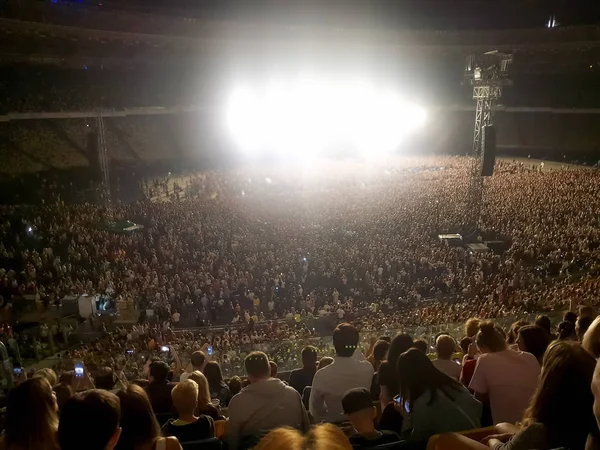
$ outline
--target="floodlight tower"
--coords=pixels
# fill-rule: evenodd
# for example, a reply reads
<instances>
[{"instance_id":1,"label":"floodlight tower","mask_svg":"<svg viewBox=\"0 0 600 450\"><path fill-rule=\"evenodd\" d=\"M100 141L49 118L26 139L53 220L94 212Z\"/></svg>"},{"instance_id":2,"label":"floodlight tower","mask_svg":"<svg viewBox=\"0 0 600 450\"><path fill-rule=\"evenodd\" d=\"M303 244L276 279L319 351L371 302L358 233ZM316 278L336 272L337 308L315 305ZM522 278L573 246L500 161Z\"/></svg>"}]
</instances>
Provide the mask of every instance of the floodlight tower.
<instances>
[{"instance_id":1,"label":"floodlight tower","mask_svg":"<svg viewBox=\"0 0 600 450\"><path fill-rule=\"evenodd\" d=\"M474 228L480 225L482 201L484 188L482 167L483 161L483 128L493 124L493 108L496 102L501 98L504 86L512 85L512 81L509 76L509 69L513 59L513 55L495 50L479 55L468 55L466 60L465 75L465 80L473 86L473 98L476 102L476 110L469 185L466 206L467 210L465 215L468 225Z\"/></svg>"}]
</instances>

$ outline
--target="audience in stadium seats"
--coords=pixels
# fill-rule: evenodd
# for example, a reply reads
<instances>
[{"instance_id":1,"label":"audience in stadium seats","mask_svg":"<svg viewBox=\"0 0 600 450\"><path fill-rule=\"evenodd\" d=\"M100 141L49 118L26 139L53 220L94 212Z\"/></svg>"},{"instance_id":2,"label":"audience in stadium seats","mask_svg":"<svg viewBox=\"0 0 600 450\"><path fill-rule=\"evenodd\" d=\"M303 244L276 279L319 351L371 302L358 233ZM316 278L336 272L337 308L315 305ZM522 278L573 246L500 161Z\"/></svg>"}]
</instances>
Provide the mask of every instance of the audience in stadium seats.
<instances>
[{"instance_id":1,"label":"audience in stadium seats","mask_svg":"<svg viewBox=\"0 0 600 450\"><path fill-rule=\"evenodd\" d=\"M155 414L164 414L173 412L173 406L171 392L175 384L167 380L169 373L169 366L163 361L155 361L150 364L149 369L149 384L144 388L149 399Z\"/></svg>"},{"instance_id":2,"label":"audience in stadium seats","mask_svg":"<svg viewBox=\"0 0 600 450\"><path fill-rule=\"evenodd\" d=\"M411 440L420 441L426 440L432 435L440 433L473 429L480 427L480 421L482 410L482 404L474 398L465 387L456 380L437 370L427 356L417 349L410 349L399 357L397 367L399 390L398 408L402 408L410 414L410 420L412 425Z\"/></svg>"},{"instance_id":3,"label":"audience in stadium seats","mask_svg":"<svg viewBox=\"0 0 600 450\"><path fill-rule=\"evenodd\" d=\"M541 365L541 363L547 348L550 343L550 339L548 333L542 328L536 325L527 325L519 329L517 340L516 342L519 350L533 354Z\"/></svg>"},{"instance_id":4,"label":"audience in stadium seats","mask_svg":"<svg viewBox=\"0 0 600 450\"><path fill-rule=\"evenodd\" d=\"M295 389L301 396L304 391L304 387L311 386L317 369L317 363L318 353L316 348L312 346L307 346L302 349L301 355L303 367L292 371L289 380L289 385Z\"/></svg>"},{"instance_id":5,"label":"audience in stadium seats","mask_svg":"<svg viewBox=\"0 0 600 450\"><path fill-rule=\"evenodd\" d=\"M252 352L245 358L244 365L251 384L230 400L228 411L229 416L228 433L228 442L231 450L236 450L242 441L248 442L257 437L264 431L283 426L289 426L307 432L310 425L307 413L299 395L295 390L276 378L270 378L270 368L267 356L261 352Z\"/></svg>"},{"instance_id":6,"label":"audience in stadium seats","mask_svg":"<svg viewBox=\"0 0 600 450\"><path fill-rule=\"evenodd\" d=\"M119 450L181 450L181 446L176 437L161 437L161 432L159 424L154 414L148 397L145 391L138 386L132 384L117 393L120 402L121 412L121 418L120 423L122 431L116 449Z\"/></svg>"},{"instance_id":7,"label":"audience in stadium seats","mask_svg":"<svg viewBox=\"0 0 600 450\"><path fill-rule=\"evenodd\" d=\"M105 390L95 389L76 394L67 401L62 407L58 432L58 439L61 450L79 450L84 448L91 450L112 450L116 446L121 434L120 421L120 402L116 395Z\"/></svg>"},{"instance_id":8,"label":"audience in stadium seats","mask_svg":"<svg viewBox=\"0 0 600 450\"><path fill-rule=\"evenodd\" d=\"M373 367L364 357L358 348L359 340L359 334L356 328L346 322L336 328L333 334L333 345L335 349L336 355L332 364L317 371L313 380L309 404L311 414L317 423L324 421L335 423L343 421L344 417L341 402L342 398L347 391L357 387L370 388L373 375Z\"/></svg>"},{"instance_id":9,"label":"audience in stadium seats","mask_svg":"<svg viewBox=\"0 0 600 450\"><path fill-rule=\"evenodd\" d=\"M508 349L505 341L492 322L482 322L476 338L476 343L482 353L478 358L475 370L469 386L475 393L476 398L485 403L489 403L491 408L494 423L505 422L510 422L514 423L521 418L537 385L540 368L539 362L532 354Z\"/></svg>"},{"instance_id":10,"label":"audience in stadium seats","mask_svg":"<svg viewBox=\"0 0 600 450\"><path fill-rule=\"evenodd\" d=\"M454 379L458 381L461 373L461 367L460 363L452 359L452 357L456 349L456 342L451 336L443 334L439 336L436 341L436 353L437 357L433 362L434 367Z\"/></svg>"},{"instance_id":11,"label":"audience in stadium seats","mask_svg":"<svg viewBox=\"0 0 600 450\"><path fill-rule=\"evenodd\" d=\"M520 427L504 423L495 426L498 433L485 439L491 448L498 450L554 449L559 448L584 449L589 435L598 438L598 426L593 412L594 398L591 387L596 362L577 342L559 341L550 345L543 360L543 365L539 384L524 415Z\"/></svg>"},{"instance_id":12,"label":"audience in stadium seats","mask_svg":"<svg viewBox=\"0 0 600 450\"><path fill-rule=\"evenodd\" d=\"M210 416L204 415L196 416L195 414L198 404L198 384L194 381L190 379L179 383L172 390L173 403L178 417L171 419L162 427L163 435L168 436L175 436L182 443L211 438L215 436L214 421Z\"/></svg>"},{"instance_id":13,"label":"audience in stadium seats","mask_svg":"<svg viewBox=\"0 0 600 450\"><path fill-rule=\"evenodd\" d=\"M206 355L201 351L196 351L191 354L190 363L192 367L191 371L189 373L188 371L184 372L180 375L180 381L185 381L194 371L198 371L203 372L206 364Z\"/></svg>"},{"instance_id":14,"label":"audience in stadium seats","mask_svg":"<svg viewBox=\"0 0 600 450\"><path fill-rule=\"evenodd\" d=\"M211 397L208 382L204 374L199 371L194 371L189 375L188 379L197 383L198 389L196 415L205 415L210 417L214 420L220 420L221 418L218 410L211 402Z\"/></svg>"},{"instance_id":15,"label":"audience in stadium seats","mask_svg":"<svg viewBox=\"0 0 600 450\"><path fill-rule=\"evenodd\" d=\"M58 426L57 405L49 382L44 377L35 377L21 383L9 391L6 403L5 429L0 439L0 449L5 450L37 449L41 450L58 450L57 435Z\"/></svg>"},{"instance_id":16,"label":"audience in stadium seats","mask_svg":"<svg viewBox=\"0 0 600 450\"><path fill-rule=\"evenodd\" d=\"M353 447L363 448L376 446L400 441L400 437L394 431L379 431L375 429L375 420L377 415L377 411L373 404L369 390L362 388L355 388L348 391L342 399L342 406L345 414L356 432L355 435L350 436L350 441Z\"/></svg>"},{"instance_id":17,"label":"audience in stadium seats","mask_svg":"<svg viewBox=\"0 0 600 450\"><path fill-rule=\"evenodd\" d=\"M311 429L309 433L303 436L296 430L288 428L279 428L271 431L263 437L254 449L257 450L279 450L283 449L290 450L351 450L352 447L348 439L338 427L330 424L322 424Z\"/></svg>"},{"instance_id":18,"label":"audience in stadium seats","mask_svg":"<svg viewBox=\"0 0 600 450\"><path fill-rule=\"evenodd\" d=\"M220 365L216 362L213 361L206 363L203 372L206 377L207 378L211 394L211 399L219 401L219 407L228 407L231 398L231 394L228 386L224 381Z\"/></svg>"}]
</instances>

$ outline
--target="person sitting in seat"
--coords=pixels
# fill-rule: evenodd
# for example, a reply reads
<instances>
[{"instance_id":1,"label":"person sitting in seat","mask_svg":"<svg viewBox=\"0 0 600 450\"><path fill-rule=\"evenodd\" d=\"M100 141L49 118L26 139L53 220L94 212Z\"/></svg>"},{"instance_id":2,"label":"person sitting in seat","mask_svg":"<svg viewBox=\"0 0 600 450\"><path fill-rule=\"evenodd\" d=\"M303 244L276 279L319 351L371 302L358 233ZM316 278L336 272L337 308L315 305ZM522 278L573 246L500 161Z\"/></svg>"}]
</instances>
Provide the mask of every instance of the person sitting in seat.
<instances>
[{"instance_id":1,"label":"person sitting in seat","mask_svg":"<svg viewBox=\"0 0 600 450\"><path fill-rule=\"evenodd\" d=\"M456 343L451 336L443 334L438 337L436 341L436 347L437 359L433 361L434 367L454 379L458 381L460 377L462 366L456 361L452 360L452 356L456 348Z\"/></svg>"},{"instance_id":2,"label":"person sitting in seat","mask_svg":"<svg viewBox=\"0 0 600 450\"><path fill-rule=\"evenodd\" d=\"M185 381L181 382L174 387L172 391L172 397L174 406L178 414L178 419L170 419L162 428L163 436L175 436L181 442L188 442L211 438L215 436L214 422L212 418L206 415L196 416L194 413L198 405L197 401L198 397L198 384L190 378Z\"/></svg>"},{"instance_id":3,"label":"person sitting in seat","mask_svg":"<svg viewBox=\"0 0 600 450\"><path fill-rule=\"evenodd\" d=\"M357 434L353 435L349 437L351 444L355 447L373 447L400 441L400 437L393 431L376 431L374 421L377 415L377 411L372 402L370 391L364 388L356 388L348 391L342 399L342 405L344 412Z\"/></svg>"},{"instance_id":4,"label":"person sitting in seat","mask_svg":"<svg viewBox=\"0 0 600 450\"><path fill-rule=\"evenodd\" d=\"M313 379L317 370L317 363L318 353L316 348L312 346L308 346L303 348L301 355L303 366L302 368L293 370L290 375L289 382L290 386L294 388L298 393L302 395L305 387L312 385Z\"/></svg>"},{"instance_id":5,"label":"person sitting in seat","mask_svg":"<svg viewBox=\"0 0 600 450\"><path fill-rule=\"evenodd\" d=\"M286 426L298 429L304 432L308 431L310 425L307 413L302 403L300 396L292 387L288 386L279 379L270 377L270 367L268 357L263 352L252 352L246 357L244 364L251 384L245 388L238 394L231 399L228 410L229 417L228 434L229 450L236 450L240 444L242 438L279 427Z\"/></svg>"}]
</instances>

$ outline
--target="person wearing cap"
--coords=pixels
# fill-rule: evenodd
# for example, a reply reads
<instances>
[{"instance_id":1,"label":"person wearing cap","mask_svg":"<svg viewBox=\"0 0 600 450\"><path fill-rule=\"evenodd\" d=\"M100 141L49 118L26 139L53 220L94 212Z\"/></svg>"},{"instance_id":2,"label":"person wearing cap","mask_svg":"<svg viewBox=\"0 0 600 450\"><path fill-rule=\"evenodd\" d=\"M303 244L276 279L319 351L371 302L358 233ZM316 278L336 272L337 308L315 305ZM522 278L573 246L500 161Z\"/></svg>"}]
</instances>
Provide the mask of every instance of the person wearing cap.
<instances>
[{"instance_id":1,"label":"person wearing cap","mask_svg":"<svg viewBox=\"0 0 600 450\"><path fill-rule=\"evenodd\" d=\"M380 431L376 430L374 421L377 415L377 411L371 399L370 391L364 388L355 388L346 392L342 399L342 405L344 412L351 423L357 434L350 436L349 439L352 445L357 448L373 447L400 441L400 437L394 431Z\"/></svg>"}]
</instances>

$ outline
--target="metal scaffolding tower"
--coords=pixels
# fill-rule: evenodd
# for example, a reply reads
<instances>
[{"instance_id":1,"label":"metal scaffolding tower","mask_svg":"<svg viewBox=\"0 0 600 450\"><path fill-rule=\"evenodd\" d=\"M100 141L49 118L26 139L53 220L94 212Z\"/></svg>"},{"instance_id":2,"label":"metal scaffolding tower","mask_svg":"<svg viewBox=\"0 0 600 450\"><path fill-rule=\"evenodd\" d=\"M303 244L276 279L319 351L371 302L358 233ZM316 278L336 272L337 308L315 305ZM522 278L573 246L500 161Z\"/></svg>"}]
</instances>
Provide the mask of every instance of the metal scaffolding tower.
<instances>
[{"instance_id":1,"label":"metal scaffolding tower","mask_svg":"<svg viewBox=\"0 0 600 450\"><path fill-rule=\"evenodd\" d=\"M474 133L471 157L470 175L465 214L466 224L475 229L480 225L484 186L484 178L482 174L483 150L482 136L484 127L493 124L493 108L496 102L501 98L504 86L511 85L512 82L509 77L509 68L512 61L512 54L491 51L481 55L469 55L466 62L465 75L465 80L473 86L473 98L476 102Z\"/></svg>"},{"instance_id":2,"label":"metal scaffolding tower","mask_svg":"<svg viewBox=\"0 0 600 450\"><path fill-rule=\"evenodd\" d=\"M114 216L112 206L112 200L110 178L108 156L108 152L106 140L105 129L102 111L98 109L97 114L98 148L99 167L102 173L102 180L100 192L101 200L105 208L106 220L110 223L114 222Z\"/></svg>"}]
</instances>

